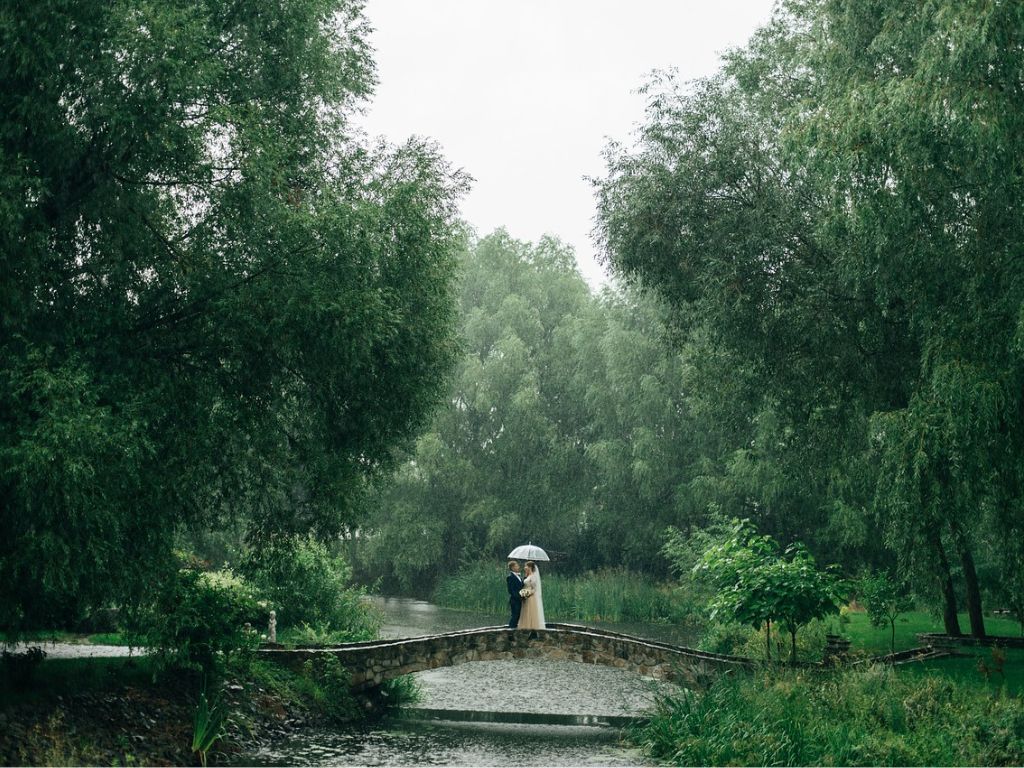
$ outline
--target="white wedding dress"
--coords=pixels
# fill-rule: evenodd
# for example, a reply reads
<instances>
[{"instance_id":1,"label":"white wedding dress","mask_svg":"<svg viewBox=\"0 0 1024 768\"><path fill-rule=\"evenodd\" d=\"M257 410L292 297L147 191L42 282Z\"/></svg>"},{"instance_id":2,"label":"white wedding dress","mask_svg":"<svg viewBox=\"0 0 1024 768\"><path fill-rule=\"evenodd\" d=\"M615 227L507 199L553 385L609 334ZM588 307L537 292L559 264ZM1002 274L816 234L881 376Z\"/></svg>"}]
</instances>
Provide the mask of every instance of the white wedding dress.
<instances>
[{"instance_id":1,"label":"white wedding dress","mask_svg":"<svg viewBox=\"0 0 1024 768\"><path fill-rule=\"evenodd\" d=\"M539 570L527 576L524 582L524 587L533 590L533 594L523 599L518 629L536 630L537 629L546 629L544 613L540 575Z\"/></svg>"}]
</instances>

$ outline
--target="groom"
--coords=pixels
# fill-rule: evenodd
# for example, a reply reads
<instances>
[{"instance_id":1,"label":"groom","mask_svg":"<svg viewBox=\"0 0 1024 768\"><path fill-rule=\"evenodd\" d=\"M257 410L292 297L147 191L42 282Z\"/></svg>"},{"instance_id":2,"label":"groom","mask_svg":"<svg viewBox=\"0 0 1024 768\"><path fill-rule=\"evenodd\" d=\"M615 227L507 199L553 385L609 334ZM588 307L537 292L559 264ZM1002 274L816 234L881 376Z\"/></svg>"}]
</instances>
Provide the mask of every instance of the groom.
<instances>
[{"instance_id":1,"label":"groom","mask_svg":"<svg viewBox=\"0 0 1024 768\"><path fill-rule=\"evenodd\" d=\"M506 579L509 596L509 604L511 616L508 626L511 630L517 628L520 616L522 605L522 599L519 593L523 586L523 582L519 573L520 567L518 563L514 560L508 560L508 566L509 572Z\"/></svg>"}]
</instances>

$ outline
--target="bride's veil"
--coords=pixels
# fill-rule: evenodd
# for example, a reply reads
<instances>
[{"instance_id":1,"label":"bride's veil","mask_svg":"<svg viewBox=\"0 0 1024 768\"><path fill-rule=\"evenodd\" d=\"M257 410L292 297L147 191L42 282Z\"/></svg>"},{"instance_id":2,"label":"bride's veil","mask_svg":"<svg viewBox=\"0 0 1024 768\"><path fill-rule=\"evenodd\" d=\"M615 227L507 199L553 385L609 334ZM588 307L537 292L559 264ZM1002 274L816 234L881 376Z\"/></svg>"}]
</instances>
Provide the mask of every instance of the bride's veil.
<instances>
[{"instance_id":1,"label":"bride's veil","mask_svg":"<svg viewBox=\"0 0 1024 768\"><path fill-rule=\"evenodd\" d=\"M545 625L545 620L542 593L542 588L540 571L538 566L535 562L533 574L535 581L535 599L538 612L538 620L543 628Z\"/></svg>"}]
</instances>

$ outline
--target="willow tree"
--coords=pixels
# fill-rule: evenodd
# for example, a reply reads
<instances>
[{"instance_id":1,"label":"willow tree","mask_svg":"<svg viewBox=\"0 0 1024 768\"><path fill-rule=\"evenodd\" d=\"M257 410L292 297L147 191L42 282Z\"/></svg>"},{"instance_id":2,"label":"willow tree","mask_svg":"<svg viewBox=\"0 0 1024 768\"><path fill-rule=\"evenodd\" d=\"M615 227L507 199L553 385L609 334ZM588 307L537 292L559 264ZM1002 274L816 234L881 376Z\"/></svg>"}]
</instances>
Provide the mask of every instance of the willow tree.
<instances>
[{"instance_id":1,"label":"willow tree","mask_svg":"<svg viewBox=\"0 0 1024 768\"><path fill-rule=\"evenodd\" d=\"M502 229L472 244L466 252L461 271L461 337L464 353L451 378L446 405L436 411L431 427L418 439L415 452L387 483L381 484L366 526L374 533L364 541L368 566L393 588L416 589L420 595L433 586L439 560L452 570L468 560L502 557L523 540L543 541L563 554L574 549L581 509L585 506L587 486L583 449L577 434L582 422L575 414L581 402L557 370L556 361L571 354L571 346L555 341L591 298L568 247L549 236L534 244L514 240Z\"/></svg>"},{"instance_id":2,"label":"willow tree","mask_svg":"<svg viewBox=\"0 0 1024 768\"><path fill-rule=\"evenodd\" d=\"M985 530L1019 532L1024 394L1022 251L1022 121L1024 117L1024 12L1018 2L786 2L747 47L730 55L717 75L683 90L673 82L654 88L648 122L637 149L609 151L609 177L600 183L600 229L608 259L619 272L665 295L683 332L735 357L744 376L754 376L768 408L782 416L795 454L789 484L818 495L823 525L844 508L867 520L874 509L888 543L909 571L938 572L948 631L957 633L954 562L963 574L973 633L984 634L974 553Z\"/></svg>"},{"instance_id":3,"label":"willow tree","mask_svg":"<svg viewBox=\"0 0 1024 768\"><path fill-rule=\"evenodd\" d=\"M844 244L851 278L906 308L910 332L920 350L908 387L911 396L905 406L876 414L872 437L884 460L878 497L882 508L901 513L886 524L895 533L916 526L940 550L936 529L947 539L963 573L972 634L985 634L974 552L978 534L989 522L1012 536L1014 509L1019 516L1024 460L1024 284L1022 280L1024 227L1024 10L1019 3L946 2L826 3L818 21L821 42L813 66L822 72L825 87L808 125L816 153L814 169L837 178L826 223Z\"/></svg>"},{"instance_id":4,"label":"willow tree","mask_svg":"<svg viewBox=\"0 0 1024 768\"><path fill-rule=\"evenodd\" d=\"M420 427L454 358L454 201L463 183L428 144L367 148L356 139L349 120L376 81L359 2L311 0L282 4L192 0L162 3L4 3L0 19L0 394L0 626L68 619L91 606L139 597L168 561L173 530L241 515L257 539L310 531L327 536L345 526L364 479L389 461L394 446Z\"/></svg>"}]
</instances>

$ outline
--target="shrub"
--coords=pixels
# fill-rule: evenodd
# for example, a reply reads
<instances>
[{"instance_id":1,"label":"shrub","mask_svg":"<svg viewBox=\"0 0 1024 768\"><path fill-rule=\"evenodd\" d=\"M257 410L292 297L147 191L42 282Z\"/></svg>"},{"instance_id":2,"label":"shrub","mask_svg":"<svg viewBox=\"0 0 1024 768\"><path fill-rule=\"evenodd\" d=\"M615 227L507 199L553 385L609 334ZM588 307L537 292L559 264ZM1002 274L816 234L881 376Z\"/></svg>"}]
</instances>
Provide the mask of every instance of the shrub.
<instances>
[{"instance_id":1,"label":"shrub","mask_svg":"<svg viewBox=\"0 0 1024 768\"><path fill-rule=\"evenodd\" d=\"M400 706L414 704L420 702L423 697L422 690L413 675L405 675L385 681L382 685L382 691L390 706Z\"/></svg>"},{"instance_id":2,"label":"shrub","mask_svg":"<svg viewBox=\"0 0 1024 768\"><path fill-rule=\"evenodd\" d=\"M796 660L817 662L822 661L826 642L826 635L829 630L828 620L815 619L801 627L796 636ZM737 646L736 654L750 658L764 659L766 654L764 631L749 628L746 643ZM772 652L776 660L782 659L791 649L791 638L783 636L778 626L773 625L770 637L773 645Z\"/></svg>"},{"instance_id":3,"label":"shrub","mask_svg":"<svg viewBox=\"0 0 1024 768\"><path fill-rule=\"evenodd\" d=\"M877 627L887 626L890 630L890 653L895 652L896 621L899 616L912 608L912 601L907 592L906 586L894 580L887 573L864 571L856 583L856 587L859 601L865 605L872 626Z\"/></svg>"},{"instance_id":4,"label":"shrub","mask_svg":"<svg viewBox=\"0 0 1024 768\"><path fill-rule=\"evenodd\" d=\"M328 646L351 641L351 634L346 631L335 630L323 625L314 626L304 623L300 626L286 629L283 633L279 633L279 641L287 644L301 646Z\"/></svg>"},{"instance_id":5,"label":"shrub","mask_svg":"<svg viewBox=\"0 0 1024 768\"><path fill-rule=\"evenodd\" d=\"M362 711L350 690L350 675L337 657L330 654L322 654L318 658L307 660L303 666L303 676L307 685L306 693L311 697L314 703L323 713L336 722L343 722L360 718Z\"/></svg>"},{"instance_id":6,"label":"shrub","mask_svg":"<svg viewBox=\"0 0 1024 768\"><path fill-rule=\"evenodd\" d=\"M698 648L713 653L732 654L754 659L766 659L765 636L763 631L744 625L732 622L712 624L701 638ZM821 661L826 643L826 634L829 630L828 622L820 620L814 620L799 629L796 643L798 659L806 661ZM778 628L773 626L770 637L773 645L772 653L775 659L781 658L786 650L785 645L788 639L781 636Z\"/></svg>"},{"instance_id":7,"label":"shrub","mask_svg":"<svg viewBox=\"0 0 1024 768\"><path fill-rule=\"evenodd\" d=\"M31 647L23 652L13 652L5 650L2 653L2 664L5 674L13 690L21 692L29 689L36 671L45 658L46 654L40 647Z\"/></svg>"},{"instance_id":8,"label":"shrub","mask_svg":"<svg viewBox=\"0 0 1024 768\"><path fill-rule=\"evenodd\" d=\"M203 573L183 568L157 595L146 633L148 643L156 652L160 667L177 667L207 670L218 668L221 662L240 650L252 649L258 640L256 632L246 632L245 623L265 614L265 608L257 599L255 592L240 578L229 572Z\"/></svg>"},{"instance_id":9,"label":"shrub","mask_svg":"<svg viewBox=\"0 0 1024 768\"><path fill-rule=\"evenodd\" d=\"M770 647L770 633L773 624L781 624L790 635L790 658L794 664L797 659L797 635L800 627L811 621L838 612L844 586L833 569L818 570L813 557L804 545L794 542L781 553L778 543L770 536L759 534L749 520L734 520L731 536L715 542L704 552L694 569L717 588L711 603L711 617L724 616L737 622L765 628L766 652Z\"/></svg>"},{"instance_id":10,"label":"shrub","mask_svg":"<svg viewBox=\"0 0 1024 768\"><path fill-rule=\"evenodd\" d=\"M311 537L297 537L278 542L254 554L246 567L247 574L276 607L278 620L281 625L295 627L305 624L323 631L341 632L344 640L363 640L375 638L380 618L365 601L363 591L349 586L351 569L343 557L331 553L326 544Z\"/></svg>"},{"instance_id":11,"label":"shrub","mask_svg":"<svg viewBox=\"0 0 1024 768\"><path fill-rule=\"evenodd\" d=\"M704 695L688 693L663 699L648 724L634 732L633 737L654 759L678 765L985 765L1021 764L1024 759L1024 700L964 686L939 676L911 677L878 666L840 672L799 672L776 667L765 669L753 676L729 676L718 679Z\"/></svg>"},{"instance_id":12,"label":"shrub","mask_svg":"<svg viewBox=\"0 0 1024 768\"><path fill-rule=\"evenodd\" d=\"M758 632L745 625L729 622L731 623L714 623L709 626L698 644L699 649L707 652L725 654L746 654L746 647L752 636L760 637Z\"/></svg>"}]
</instances>

